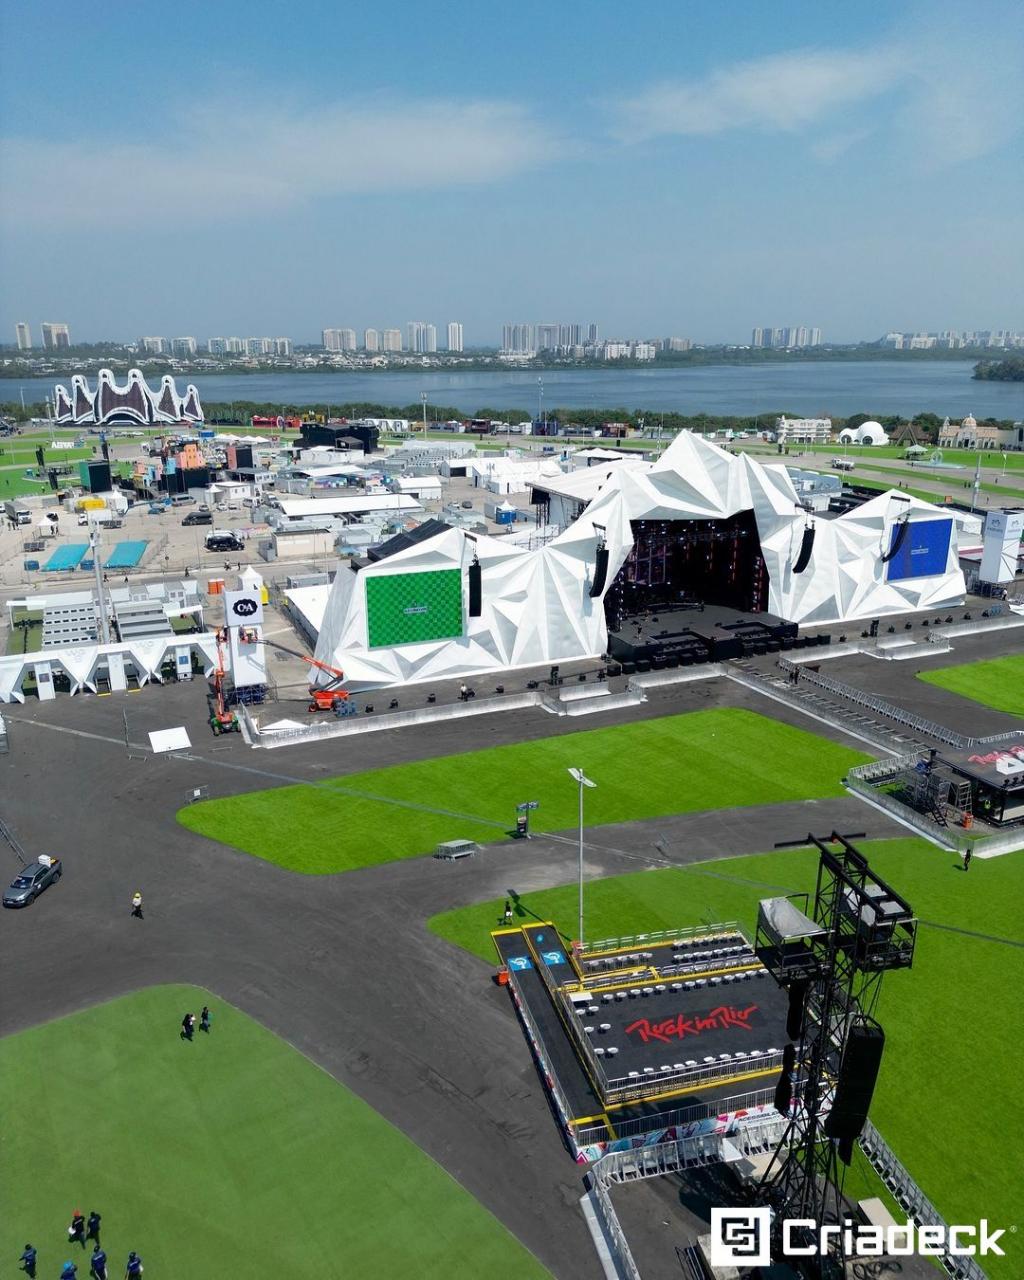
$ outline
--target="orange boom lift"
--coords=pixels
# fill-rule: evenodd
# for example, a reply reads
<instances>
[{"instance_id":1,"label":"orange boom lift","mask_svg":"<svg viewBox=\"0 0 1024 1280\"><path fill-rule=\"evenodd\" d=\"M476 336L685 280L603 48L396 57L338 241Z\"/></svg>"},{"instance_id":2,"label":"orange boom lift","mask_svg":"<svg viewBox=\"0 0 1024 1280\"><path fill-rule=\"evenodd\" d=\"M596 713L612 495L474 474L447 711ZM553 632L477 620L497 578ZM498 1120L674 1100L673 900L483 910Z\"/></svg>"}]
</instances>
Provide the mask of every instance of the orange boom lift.
<instances>
[{"instance_id":1,"label":"orange boom lift","mask_svg":"<svg viewBox=\"0 0 1024 1280\"><path fill-rule=\"evenodd\" d=\"M349 698L348 691L337 687L344 679L344 671L324 663L312 656L286 647L278 643L264 638L262 642L267 646L303 660L311 666L328 674L334 678L327 684L322 686L310 685L309 692L311 700L308 707L308 712L334 711L340 703L346 702Z\"/></svg>"}]
</instances>

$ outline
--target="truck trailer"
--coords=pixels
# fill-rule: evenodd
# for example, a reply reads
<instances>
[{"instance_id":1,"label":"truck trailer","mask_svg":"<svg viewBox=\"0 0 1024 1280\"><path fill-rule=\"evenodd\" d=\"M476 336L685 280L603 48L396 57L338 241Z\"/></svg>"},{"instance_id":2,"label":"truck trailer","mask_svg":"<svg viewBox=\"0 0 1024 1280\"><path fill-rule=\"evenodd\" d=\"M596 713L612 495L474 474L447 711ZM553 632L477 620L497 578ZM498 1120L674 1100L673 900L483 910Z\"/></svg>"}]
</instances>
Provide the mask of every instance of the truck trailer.
<instances>
[{"instance_id":1,"label":"truck trailer","mask_svg":"<svg viewBox=\"0 0 1024 1280\"><path fill-rule=\"evenodd\" d=\"M31 511L25 503L15 500L9 500L4 503L4 511L7 519L16 525L29 525L32 521Z\"/></svg>"}]
</instances>

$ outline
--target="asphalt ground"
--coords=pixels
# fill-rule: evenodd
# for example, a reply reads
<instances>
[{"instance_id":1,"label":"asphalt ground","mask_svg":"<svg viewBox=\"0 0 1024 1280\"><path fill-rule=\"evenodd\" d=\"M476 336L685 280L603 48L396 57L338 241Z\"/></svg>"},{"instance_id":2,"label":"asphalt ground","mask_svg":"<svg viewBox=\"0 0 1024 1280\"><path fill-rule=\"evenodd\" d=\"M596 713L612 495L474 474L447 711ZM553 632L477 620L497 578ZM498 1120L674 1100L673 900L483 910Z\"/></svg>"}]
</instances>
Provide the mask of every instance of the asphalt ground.
<instances>
[{"instance_id":1,"label":"asphalt ground","mask_svg":"<svg viewBox=\"0 0 1024 1280\"><path fill-rule=\"evenodd\" d=\"M440 910L565 883L575 874L575 843L568 832L497 846L456 864L417 858L330 877L302 877L189 832L175 822L175 813L195 786L220 796L293 781L314 782L358 769L622 722L622 712L572 719L530 710L398 730L271 752L250 751L237 737L212 739L206 726L204 681L115 697L80 697L7 708L13 749L0 760L3 816L30 853L52 851L65 858L65 877L26 911L0 913L0 961L8 975L32 975L5 984L0 1031L14 1032L154 983L185 982L204 986L285 1038L395 1123L493 1211L560 1278L592 1276L596 1263L578 1206L579 1172L566 1152L507 995L492 983L489 966L429 933L424 921ZM588 877L760 851L811 830L857 830L875 838L905 834L886 817L851 797L687 815L589 830L584 865ZM668 687L628 717L644 718L719 705L742 705L847 742L815 722L722 680ZM186 758L154 757L146 749L148 729L186 725L195 747ZM130 897L137 887L145 896L145 920L130 918ZM904 700L928 689L906 672ZM906 668L866 658L872 672ZM972 639L946 658L962 661Z\"/></svg>"}]
</instances>

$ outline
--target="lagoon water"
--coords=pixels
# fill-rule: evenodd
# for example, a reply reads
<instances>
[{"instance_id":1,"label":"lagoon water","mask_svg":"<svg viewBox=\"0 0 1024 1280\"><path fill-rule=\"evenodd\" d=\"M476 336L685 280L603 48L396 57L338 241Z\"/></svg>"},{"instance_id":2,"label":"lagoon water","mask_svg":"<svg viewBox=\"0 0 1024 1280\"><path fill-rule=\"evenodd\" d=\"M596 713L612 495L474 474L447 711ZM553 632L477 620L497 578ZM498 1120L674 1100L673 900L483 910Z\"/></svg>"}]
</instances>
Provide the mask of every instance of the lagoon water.
<instances>
[{"instance_id":1,"label":"lagoon water","mask_svg":"<svg viewBox=\"0 0 1024 1280\"><path fill-rule=\"evenodd\" d=\"M468 415L485 408L502 412L517 409L531 416L539 410L538 376L543 380L543 411L551 415L558 407L670 411L692 414L778 414L847 416L856 412L911 415L926 411L957 419L965 415L1014 419L1024 418L1024 384L972 381L973 362L822 361L661 369L455 372L297 373L234 375L201 375L178 379L180 391L185 382L194 382L204 402L248 401L279 404L316 405L368 402L397 406L418 404L423 391L431 404L451 406ZM51 385L47 380L0 379L0 401L17 401L22 390L27 401L41 399Z\"/></svg>"}]
</instances>

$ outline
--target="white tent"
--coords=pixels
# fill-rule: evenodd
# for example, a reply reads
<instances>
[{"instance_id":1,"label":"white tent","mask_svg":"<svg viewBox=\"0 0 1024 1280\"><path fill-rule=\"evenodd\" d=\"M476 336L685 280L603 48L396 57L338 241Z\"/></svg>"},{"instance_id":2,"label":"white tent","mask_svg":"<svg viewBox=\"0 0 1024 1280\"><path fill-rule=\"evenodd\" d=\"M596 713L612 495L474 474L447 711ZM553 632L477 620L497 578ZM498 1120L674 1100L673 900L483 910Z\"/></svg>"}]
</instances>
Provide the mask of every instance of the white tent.
<instances>
[{"instance_id":1,"label":"white tent","mask_svg":"<svg viewBox=\"0 0 1024 1280\"><path fill-rule=\"evenodd\" d=\"M579 518L548 544L531 551L502 538L467 535L453 528L356 571L338 572L324 615L316 651L317 658L345 670L351 687L370 688L598 656L608 647L603 598L634 547L632 521L713 521L752 511L768 578L767 610L797 624L823 624L952 605L964 599L964 581L958 562L955 524L950 514L898 491L886 492L845 516L816 521L807 564L800 566L809 521L784 465L763 465L747 454L733 455L686 431L680 434L658 462L645 466L616 464L605 476L596 468L559 480L559 489L591 479L593 496ZM471 615L468 602L470 567L480 565L480 613ZM462 617L445 597L456 578L462 584ZM608 551L607 572L592 596L599 549ZM387 595L388 626L379 624L385 608L367 604Z\"/></svg>"}]
</instances>

